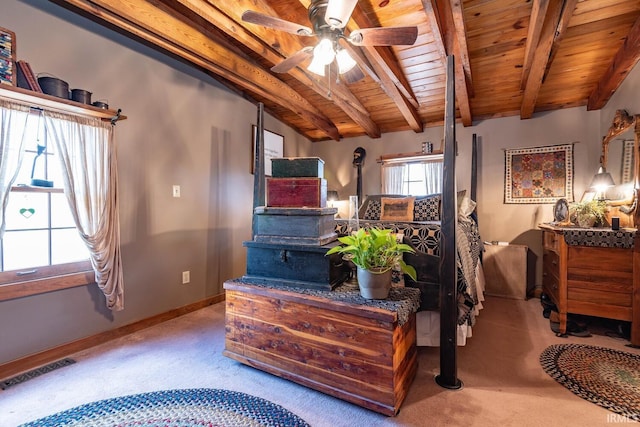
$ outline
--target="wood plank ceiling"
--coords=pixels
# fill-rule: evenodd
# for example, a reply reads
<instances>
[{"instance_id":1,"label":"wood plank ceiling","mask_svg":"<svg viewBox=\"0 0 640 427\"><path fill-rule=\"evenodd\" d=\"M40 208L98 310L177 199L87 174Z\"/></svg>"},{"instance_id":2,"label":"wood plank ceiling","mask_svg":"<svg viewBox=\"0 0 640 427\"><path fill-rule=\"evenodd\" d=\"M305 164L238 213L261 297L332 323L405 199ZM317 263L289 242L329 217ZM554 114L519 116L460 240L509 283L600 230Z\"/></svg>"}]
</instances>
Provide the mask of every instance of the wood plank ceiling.
<instances>
[{"instance_id":1,"label":"wood plank ceiling","mask_svg":"<svg viewBox=\"0 0 640 427\"><path fill-rule=\"evenodd\" d=\"M579 106L592 110L602 108L640 58L640 0L359 0L344 34L360 28L403 26L418 26L417 42L411 46L371 47L349 47L350 54L357 58L365 77L353 83L318 76L306 70L307 62L286 73L275 73L269 69L305 46L315 46L317 37L303 37L244 22L241 17L244 11L251 10L310 27L307 9L311 0L51 0L56 3L117 29L134 38L140 39L209 73L250 100L264 103L267 111L313 141L344 138L365 135L375 139L388 132L410 130L421 133L426 126L441 125L444 117L445 61L447 55L454 54L456 67L456 112L459 122L466 126L491 118L517 115L526 120L539 112Z\"/></svg>"}]
</instances>

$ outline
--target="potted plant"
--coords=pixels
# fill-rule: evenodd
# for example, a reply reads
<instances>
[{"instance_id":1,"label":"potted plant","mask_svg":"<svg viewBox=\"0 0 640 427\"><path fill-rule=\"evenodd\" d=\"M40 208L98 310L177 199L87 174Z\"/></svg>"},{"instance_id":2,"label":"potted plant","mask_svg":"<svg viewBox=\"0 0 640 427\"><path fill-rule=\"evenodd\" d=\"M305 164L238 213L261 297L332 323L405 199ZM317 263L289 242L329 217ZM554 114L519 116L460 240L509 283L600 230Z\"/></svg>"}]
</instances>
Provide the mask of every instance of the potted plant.
<instances>
[{"instance_id":1,"label":"potted plant","mask_svg":"<svg viewBox=\"0 0 640 427\"><path fill-rule=\"evenodd\" d=\"M570 209L570 217L572 221L581 227L588 228L598 225L605 225L606 221L606 216L607 206L605 200L593 200L589 201L581 202L572 205Z\"/></svg>"},{"instance_id":2,"label":"potted plant","mask_svg":"<svg viewBox=\"0 0 640 427\"><path fill-rule=\"evenodd\" d=\"M395 266L399 266L402 272L410 276L413 280L417 280L415 268L405 263L403 257L404 252L415 253L412 247L399 241L390 229L371 228L367 230L361 228L357 232L338 238L339 242L343 244L332 248L325 254L342 253L348 259L356 265L358 282L362 296L369 299L383 299L387 297L391 286L391 278L392 270Z\"/></svg>"}]
</instances>

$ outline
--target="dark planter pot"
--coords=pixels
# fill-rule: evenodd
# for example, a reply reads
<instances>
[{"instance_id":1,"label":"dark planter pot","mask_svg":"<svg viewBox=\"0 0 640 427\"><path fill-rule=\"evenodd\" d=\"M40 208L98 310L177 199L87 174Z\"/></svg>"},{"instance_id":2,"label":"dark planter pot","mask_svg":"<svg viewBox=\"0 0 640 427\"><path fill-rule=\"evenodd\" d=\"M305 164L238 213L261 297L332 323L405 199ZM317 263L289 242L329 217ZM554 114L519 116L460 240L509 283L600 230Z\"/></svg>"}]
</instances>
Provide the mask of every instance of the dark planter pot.
<instances>
[{"instance_id":1,"label":"dark planter pot","mask_svg":"<svg viewBox=\"0 0 640 427\"><path fill-rule=\"evenodd\" d=\"M38 82L43 92L43 93L58 97L60 98L69 99L69 87L68 83L60 79L53 77L38 77Z\"/></svg>"},{"instance_id":2,"label":"dark planter pot","mask_svg":"<svg viewBox=\"0 0 640 427\"><path fill-rule=\"evenodd\" d=\"M107 103L102 101L96 101L92 103L93 106L104 109L108 109L109 107Z\"/></svg>"},{"instance_id":3,"label":"dark planter pot","mask_svg":"<svg viewBox=\"0 0 640 427\"><path fill-rule=\"evenodd\" d=\"M391 288L392 276L392 271L388 270L383 273L379 273L357 267L357 278L361 296L366 299L386 299Z\"/></svg>"},{"instance_id":4,"label":"dark planter pot","mask_svg":"<svg viewBox=\"0 0 640 427\"><path fill-rule=\"evenodd\" d=\"M91 97L92 93L88 91L81 89L72 89L71 92L71 99L77 102L83 103L86 104L91 104Z\"/></svg>"}]
</instances>

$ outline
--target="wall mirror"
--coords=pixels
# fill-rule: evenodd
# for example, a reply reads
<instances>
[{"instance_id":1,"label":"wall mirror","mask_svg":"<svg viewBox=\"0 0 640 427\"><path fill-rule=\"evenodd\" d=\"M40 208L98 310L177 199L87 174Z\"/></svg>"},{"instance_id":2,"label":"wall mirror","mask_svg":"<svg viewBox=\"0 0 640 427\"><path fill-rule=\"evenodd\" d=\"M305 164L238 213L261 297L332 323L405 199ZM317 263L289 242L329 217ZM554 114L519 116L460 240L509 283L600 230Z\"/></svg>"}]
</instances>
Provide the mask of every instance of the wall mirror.
<instances>
[{"instance_id":1,"label":"wall mirror","mask_svg":"<svg viewBox=\"0 0 640 427\"><path fill-rule=\"evenodd\" d=\"M621 227L633 227L633 213L637 204L635 193L636 184L638 177L638 144L640 144L640 120L638 115L630 115L624 110L618 110L607 133L603 138L602 147L601 165L610 173L616 185L607 190L606 198L610 207L610 216L617 216L621 218Z\"/></svg>"}]
</instances>

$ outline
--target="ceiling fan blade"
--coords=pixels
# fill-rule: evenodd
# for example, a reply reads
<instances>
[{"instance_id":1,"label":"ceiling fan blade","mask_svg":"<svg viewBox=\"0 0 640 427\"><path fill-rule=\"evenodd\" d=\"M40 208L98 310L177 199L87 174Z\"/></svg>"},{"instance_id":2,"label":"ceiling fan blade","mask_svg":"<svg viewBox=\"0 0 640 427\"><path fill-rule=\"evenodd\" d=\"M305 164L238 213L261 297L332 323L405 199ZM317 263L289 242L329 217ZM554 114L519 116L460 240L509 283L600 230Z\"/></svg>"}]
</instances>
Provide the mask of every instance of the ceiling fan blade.
<instances>
[{"instance_id":1,"label":"ceiling fan blade","mask_svg":"<svg viewBox=\"0 0 640 427\"><path fill-rule=\"evenodd\" d=\"M368 28L356 30L349 35L348 39L353 45L360 46L381 46L404 45L413 45L417 39L418 29L414 25L413 27L390 27Z\"/></svg>"},{"instance_id":2,"label":"ceiling fan blade","mask_svg":"<svg viewBox=\"0 0 640 427\"><path fill-rule=\"evenodd\" d=\"M347 24L356 5L358 0L329 0L325 14L325 22L330 26L336 28L344 28Z\"/></svg>"},{"instance_id":3,"label":"ceiling fan blade","mask_svg":"<svg viewBox=\"0 0 640 427\"><path fill-rule=\"evenodd\" d=\"M271 71L278 73L285 73L289 71L312 56L313 48L311 47L305 47L271 68Z\"/></svg>"},{"instance_id":4,"label":"ceiling fan blade","mask_svg":"<svg viewBox=\"0 0 640 427\"><path fill-rule=\"evenodd\" d=\"M266 15L250 10L246 10L242 15L242 20L246 22L251 23L297 35L306 36L310 36L314 34L311 28L295 23L278 18Z\"/></svg>"}]
</instances>

